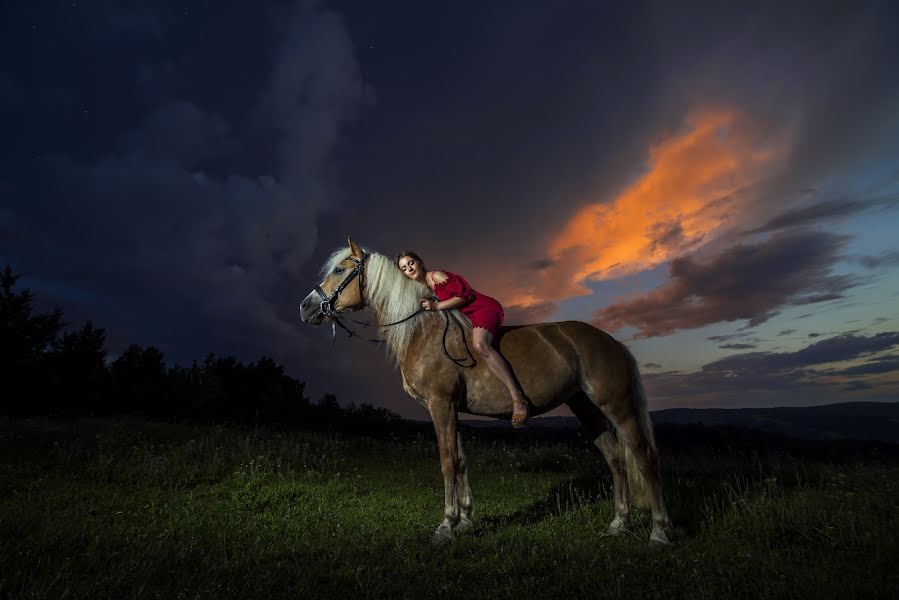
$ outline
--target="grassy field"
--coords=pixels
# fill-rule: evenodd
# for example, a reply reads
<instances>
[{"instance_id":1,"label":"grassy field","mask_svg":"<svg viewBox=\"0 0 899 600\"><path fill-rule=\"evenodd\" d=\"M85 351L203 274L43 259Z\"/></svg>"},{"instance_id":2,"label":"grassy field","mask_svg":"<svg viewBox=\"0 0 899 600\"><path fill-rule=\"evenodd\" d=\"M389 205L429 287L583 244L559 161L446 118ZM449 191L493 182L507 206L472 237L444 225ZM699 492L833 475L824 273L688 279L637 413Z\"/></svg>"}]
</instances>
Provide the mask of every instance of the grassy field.
<instances>
[{"instance_id":1,"label":"grassy field","mask_svg":"<svg viewBox=\"0 0 899 600\"><path fill-rule=\"evenodd\" d=\"M768 448L758 454L721 445L667 447L660 431L664 483L673 520L684 532L673 547L660 551L648 549L648 513L638 510L631 532L611 539L600 536L614 515L609 498L610 479L598 453L576 438L560 443L473 439L466 445L476 506L476 526L449 545L431 545L431 534L442 517L442 486L433 434L376 440L335 435L162 424L133 420L17 420L0 422L0 597L284 597L513 598L548 597L791 597L820 598L895 597L899 590L896 563L899 552L899 462L874 451L847 462L800 457Z\"/></svg>"}]
</instances>

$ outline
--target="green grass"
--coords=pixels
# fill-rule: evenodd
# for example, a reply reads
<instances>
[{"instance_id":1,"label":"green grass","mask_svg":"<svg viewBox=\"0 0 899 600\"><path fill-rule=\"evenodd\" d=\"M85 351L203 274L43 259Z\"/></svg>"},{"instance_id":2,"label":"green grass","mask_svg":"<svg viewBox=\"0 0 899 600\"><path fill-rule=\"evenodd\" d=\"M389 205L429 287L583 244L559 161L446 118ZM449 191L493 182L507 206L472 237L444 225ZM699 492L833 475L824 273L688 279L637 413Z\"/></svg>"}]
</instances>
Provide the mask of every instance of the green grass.
<instances>
[{"instance_id":1,"label":"green grass","mask_svg":"<svg viewBox=\"0 0 899 600\"><path fill-rule=\"evenodd\" d=\"M785 456L758 463L726 453L664 453L664 483L672 517L684 534L673 547L659 552L648 548L649 514L638 509L631 532L611 539L600 536L613 517L607 474L598 454L577 443L524 445L472 440L466 446L476 506L476 527L448 545L431 545L431 534L442 517L442 485L433 435L410 441L355 439L332 435L157 424L133 420L21 421L0 423L0 597L289 597L439 597L443 598L612 597L894 597L899 587L894 561L899 554L899 467L867 461L852 466L807 462Z\"/></svg>"}]
</instances>

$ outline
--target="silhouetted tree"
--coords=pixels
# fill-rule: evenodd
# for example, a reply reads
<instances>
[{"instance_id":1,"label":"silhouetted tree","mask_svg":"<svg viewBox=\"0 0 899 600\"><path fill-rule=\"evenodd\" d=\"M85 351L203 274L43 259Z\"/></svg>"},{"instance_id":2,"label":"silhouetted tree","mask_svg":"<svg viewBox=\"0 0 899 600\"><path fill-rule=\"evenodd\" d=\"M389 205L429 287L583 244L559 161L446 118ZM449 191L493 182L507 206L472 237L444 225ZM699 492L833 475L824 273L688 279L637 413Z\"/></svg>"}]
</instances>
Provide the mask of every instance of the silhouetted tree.
<instances>
[{"instance_id":1,"label":"silhouetted tree","mask_svg":"<svg viewBox=\"0 0 899 600\"><path fill-rule=\"evenodd\" d=\"M155 348L130 345L107 367L106 332L89 321L78 330L60 334L65 325L61 309L45 314L33 314L34 295L28 290L18 292L13 289L20 277L7 266L0 276L0 386L0 410L4 414L55 414L88 415L139 413L155 418L226 422L249 425L280 424L313 429L339 430L363 433L383 433L403 420L389 410L365 404L342 408L333 394L325 394L317 404L312 404L304 394L305 384L285 374L284 368L268 356L247 365L230 356L222 357L209 354L200 365L196 361L188 368L177 366L167 369L164 354Z\"/></svg>"},{"instance_id":2,"label":"silhouetted tree","mask_svg":"<svg viewBox=\"0 0 899 600\"><path fill-rule=\"evenodd\" d=\"M151 346L146 348L132 344L110 365L110 406L114 412L141 412L147 415L159 417L175 417L166 392L168 391L166 367L163 353Z\"/></svg>"},{"instance_id":3,"label":"silhouetted tree","mask_svg":"<svg viewBox=\"0 0 899 600\"><path fill-rule=\"evenodd\" d=\"M104 414L110 412L106 402L107 394L108 373L106 365L105 330L94 326L89 320L80 330L66 333L51 344L51 350L44 355L45 371L53 376L46 379L46 404L51 411L72 414Z\"/></svg>"},{"instance_id":4,"label":"silhouetted tree","mask_svg":"<svg viewBox=\"0 0 899 600\"><path fill-rule=\"evenodd\" d=\"M14 287L21 276L13 273L11 267L6 266L0 276L0 375L0 398L0 411L7 414L22 414L32 411L40 401L42 395L41 388L43 381L41 374L44 355L56 339L64 325L62 311L58 308L48 314L33 314L33 295L30 290L15 292Z\"/></svg>"}]
</instances>

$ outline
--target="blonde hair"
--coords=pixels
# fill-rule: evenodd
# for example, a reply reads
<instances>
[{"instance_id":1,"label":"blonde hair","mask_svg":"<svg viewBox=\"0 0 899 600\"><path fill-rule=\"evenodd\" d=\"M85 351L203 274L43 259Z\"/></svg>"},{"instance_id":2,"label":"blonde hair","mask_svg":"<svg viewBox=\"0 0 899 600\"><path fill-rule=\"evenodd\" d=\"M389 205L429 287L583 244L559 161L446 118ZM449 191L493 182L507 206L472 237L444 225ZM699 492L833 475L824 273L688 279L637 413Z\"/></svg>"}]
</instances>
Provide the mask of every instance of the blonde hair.
<instances>
[{"instance_id":1,"label":"blonde hair","mask_svg":"<svg viewBox=\"0 0 899 600\"><path fill-rule=\"evenodd\" d=\"M409 256L421 262L417 254L409 252L403 253L393 260L378 253L364 250L369 256L365 269L365 285L368 304L378 313L384 323L395 323L413 314L421 308L420 301L431 294L431 290L425 284L409 279L397 267L397 261L404 256ZM379 330L397 365L401 356L416 332L432 319L443 318L436 312L425 312L417 316L400 323ZM342 248L331 255L322 267L322 275L326 276L351 255L349 248ZM467 330L471 330L471 323L467 316L454 309L453 312Z\"/></svg>"}]
</instances>

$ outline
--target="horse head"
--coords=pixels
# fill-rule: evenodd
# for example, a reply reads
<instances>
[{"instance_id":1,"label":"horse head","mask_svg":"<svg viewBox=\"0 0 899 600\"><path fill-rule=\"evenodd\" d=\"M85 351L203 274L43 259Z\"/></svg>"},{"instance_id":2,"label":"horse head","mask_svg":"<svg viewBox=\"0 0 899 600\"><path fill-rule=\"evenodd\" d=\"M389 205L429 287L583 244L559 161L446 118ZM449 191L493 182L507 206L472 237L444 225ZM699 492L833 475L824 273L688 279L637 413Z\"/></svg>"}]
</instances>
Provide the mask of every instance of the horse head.
<instances>
[{"instance_id":1,"label":"horse head","mask_svg":"<svg viewBox=\"0 0 899 600\"><path fill-rule=\"evenodd\" d=\"M324 278L304 299L300 304L300 317L303 322L318 325L327 317L362 309L366 304L363 292L365 277L365 267L368 256L352 239L348 237L348 250L344 249L334 254L323 269ZM351 285L354 279L358 281L356 285Z\"/></svg>"}]
</instances>

